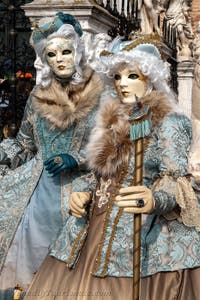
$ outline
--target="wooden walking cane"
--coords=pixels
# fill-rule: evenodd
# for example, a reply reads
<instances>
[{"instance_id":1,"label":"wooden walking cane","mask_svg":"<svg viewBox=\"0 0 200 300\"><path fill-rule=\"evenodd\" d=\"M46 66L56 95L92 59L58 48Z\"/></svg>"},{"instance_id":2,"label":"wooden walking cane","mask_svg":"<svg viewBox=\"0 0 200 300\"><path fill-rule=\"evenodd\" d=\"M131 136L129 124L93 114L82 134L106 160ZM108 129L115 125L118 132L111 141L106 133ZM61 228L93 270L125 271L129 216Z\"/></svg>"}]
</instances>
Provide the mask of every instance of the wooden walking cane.
<instances>
[{"instance_id":1,"label":"wooden walking cane","mask_svg":"<svg viewBox=\"0 0 200 300\"><path fill-rule=\"evenodd\" d=\"M135 142L135 153L134 186L142 185L143 175L143 146L144 138L150 134L150 123L151 125L150 116L150 107L147 105L143 105L138 101L138 97L136 95L136 103L134 106L132 115L128 118L131 124L130 129L130 140ZM134 243L133 250L133 300L139 300L140 282L140 257L141 235L141 214L134 214L134 219L133 230L134 234L133 243Z\"/></svg>"}]
</instances>

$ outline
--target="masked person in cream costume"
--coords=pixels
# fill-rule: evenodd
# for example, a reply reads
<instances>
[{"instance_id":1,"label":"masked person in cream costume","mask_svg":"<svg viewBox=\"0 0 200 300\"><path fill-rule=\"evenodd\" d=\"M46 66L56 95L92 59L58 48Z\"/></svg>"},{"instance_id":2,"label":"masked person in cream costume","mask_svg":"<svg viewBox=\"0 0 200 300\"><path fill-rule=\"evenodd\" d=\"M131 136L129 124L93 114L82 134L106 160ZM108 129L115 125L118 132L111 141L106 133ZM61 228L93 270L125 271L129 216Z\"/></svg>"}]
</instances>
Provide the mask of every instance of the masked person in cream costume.
<instances>
[{"instance_id":1,"label":"masked person in cream costume","mask_svg":"<svg viewBox=\"0 0 200 300\"><path fill-rule=\"evenodd\" d=\"M87 300L102 299L133 300L133 219L135 213L142 214L141 245L141 283L140 300L170 300L174 299L189 300L198 300L200 293L199 281L200 269L200 237L199 208L198 201L192 186L192 179L188 174L188 154L192 136L190 120L180 112L175 98L168 85L169 73L168 67L161 58L158 48L148 40L143 37L131 42L113 42L111 50L104 53L97 67L116 88L103 93L104 100L98 113L95 127L92 132L87 149L87 156L89 168L96 174L97 186L92 193L72 193L70 200L71 218L81 220L88 216L88 220L80 229L73 227L68 219L58 239L51 247L50 254L44 262L35 277L25 299L30 300L74 299L78 300L82 299ZM149 134L144 141L143 180L142 185L134 186L135 149L133 136L137 136L137 126L133 127L130 121L134 113L141 107L148 107L151 111L151 123L146 124ZM85 208L85 204L90 205L89 211ZM49 295L44 295L47 290Z\"/></svg>"},{"instance_id":2,"label":"masked person in cream costume","mask_svg":"<svg viewBox=\"0 0 200 300\"><path fill-rule=\"evenodd\" d=\"M12 299L13 289L17 284L25 291L48 252L48 247L56 238L59 231L68 218L69 207L68 203L70 192L88 190L93 181L85 169L85 149L90 130L94 125L94 118L97 108L102 84L100 79L90 68L86 67L84 56L84 47L82 39L82 30L78 21L70 14L57 13L53 19L35 28L32 34L32 42L39 61L38 78L37 83L28 100L20 129L15 139L6 139L0 145L2 173L0 184L0 262L1 271L0 280L1 299ZM82 226L83 220L77 220L77 227Z\"/></svg>"}]
</instances>

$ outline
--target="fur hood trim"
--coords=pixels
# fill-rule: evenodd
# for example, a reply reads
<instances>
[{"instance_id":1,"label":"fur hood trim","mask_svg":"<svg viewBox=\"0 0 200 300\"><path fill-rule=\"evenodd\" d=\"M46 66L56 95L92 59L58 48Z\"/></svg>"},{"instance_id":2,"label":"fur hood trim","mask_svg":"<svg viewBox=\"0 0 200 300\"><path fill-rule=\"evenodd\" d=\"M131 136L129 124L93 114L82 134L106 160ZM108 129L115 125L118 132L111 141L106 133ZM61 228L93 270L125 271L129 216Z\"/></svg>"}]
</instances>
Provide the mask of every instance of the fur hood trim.
<instances>
[{"instance_id":1,"label":"fur hood trim","mask_svg":"<svg viewBox=\"0 0 200 300\"><path fill-rule=\"evenodd\" d=\"M93 169L96 173L98 175L105 177L112 177L121 170L123 166L128 164L131 154L134 150L133 148L134 144L130 140L130 126L128 118L132 110L132 105L128 105L122 104L118 98L104 100L97 117L97 123L91 134L89 143L87 147L88 161L89 168ZM153 91L151 94L143 98L142 102L150 105L152 117L152 130L156 125L156 124L162 121L166 115L174 111L173 107L162 93ZM148 142L151 137L146 139L146 148Z\"/></svg>"},{"instance_id":2,"label":"fur hood trim","mask_svg":"<svg viewBox=\"0 0 200 300\"><path fill-rule=\"evenodd\" d=\"M32 94L33 96L33 107L38 114L49 122L51 129L60 128L58 129L64 130L75 122L85 117L97 104L99 100L100 93L102 90L103 86L102 82L98 76L92 70L88 68L85 72L83 78L84 81L82 83L75 85L71 84L63 85L57 80L53 79L51 85L47 88L36 87Z\"/></svg>"}]
</instances>

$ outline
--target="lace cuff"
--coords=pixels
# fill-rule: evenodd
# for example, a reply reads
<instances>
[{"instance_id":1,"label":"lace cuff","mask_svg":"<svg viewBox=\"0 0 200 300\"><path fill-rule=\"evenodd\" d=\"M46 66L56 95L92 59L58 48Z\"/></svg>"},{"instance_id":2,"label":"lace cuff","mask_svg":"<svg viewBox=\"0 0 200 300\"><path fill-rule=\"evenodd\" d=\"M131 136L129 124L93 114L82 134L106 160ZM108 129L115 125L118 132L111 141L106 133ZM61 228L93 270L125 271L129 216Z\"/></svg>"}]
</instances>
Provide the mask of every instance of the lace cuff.
<instances>
[{"instance_id":1,"label":"lace cuff","mask_svg":"<svg viewBox=\"0 0 200 300\"><path fill-rule=\"evenodd\" d=\"M168 215L172 213L172 212L177 205L176 200L175 194L176 192L176 178L174 175L170 175L162 173L153 184L152 191L155 202L155 210L154 212L159 215L166 215L167 220L169 216L170 219L172 218Z\"/></svg>"},{"instance_id":2,"label":"lace cuff","mask_svg":"<svg viewBox=\"0 0 200 300\"><path fill-rule=\"evenodd\" d=\"M200 209L197 197L190 181L185 177L179 177L177 180L176 200L181 209L179 221L181 221L187 226L191 227L195 227L197 231L200 231Z\"/></svg>"},{"instance_id":3,"label":"lace cuff","mask_svg":"<svg viewBox=\"0 0 200 300\"><path fill-rule=\"evenodd\" d=\"M153 188L152 190L156 205L155 213L164 215L165 218L169 220L176 219L181 222L190 227L195 227L197 231L200 231L200 207L197 196L199 192L192 185L192 180L188 180L187 176L177 176L173 174L166 174L155 181Z\"/></svg>"}]
</instances>

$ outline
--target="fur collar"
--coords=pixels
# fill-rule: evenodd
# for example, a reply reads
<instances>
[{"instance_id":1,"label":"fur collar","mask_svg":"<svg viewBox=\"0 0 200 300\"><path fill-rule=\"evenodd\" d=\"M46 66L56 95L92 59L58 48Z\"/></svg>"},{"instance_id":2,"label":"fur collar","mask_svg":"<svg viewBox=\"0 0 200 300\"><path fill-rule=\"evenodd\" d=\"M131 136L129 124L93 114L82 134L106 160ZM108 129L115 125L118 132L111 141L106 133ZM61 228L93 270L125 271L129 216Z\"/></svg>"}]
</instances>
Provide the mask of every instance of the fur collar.
<instances>
[{"instance_id":1,"label":"fur collar","mask_svg":"<svg viewBox=\"0 0 200 300\"><path fill-rule=\"evenodd\" d=\"M89 167L95 171L97 175L100 175L104 177L110 177L116 175L121 170L123 166L128 164L130 158L130 154L134 151L133 144L130 140L130 136L129 129L130 125L128 121L128 117L132 110L132 106L122 104L118 98L106 99L101 108L97 117L97 123L91 135L89 143L87 147L88 161ZM143 98L142 102L150 105L152 114L152 130L156 125L156 124L162 121L166 115L174 111L173 107L162 93L153 91L150 95ZM148 138L146 142L147 143L150 138ZM147 147L147 144L144 146Z\"/></svg>"},{"instance_id":2,"label":"fur collar","mask_svg":"<svg viewBox=\"0 0 200 300\"><path fill-rule=\"evenodd\" d=\"M103 87L100 79L92 70L88 68L85 72L83 77L84 81L81 83L76 85L68 84L64 86L57 80L53 79L51 85L45 89L37 86L33 93L33 106L36 112L42 117L46 119L49 123L51 129L59 128L59 129L63 130L70 126L73 123L83 118L97 105L99 98L100 93Z\"/></svg>"}]
</instances>

